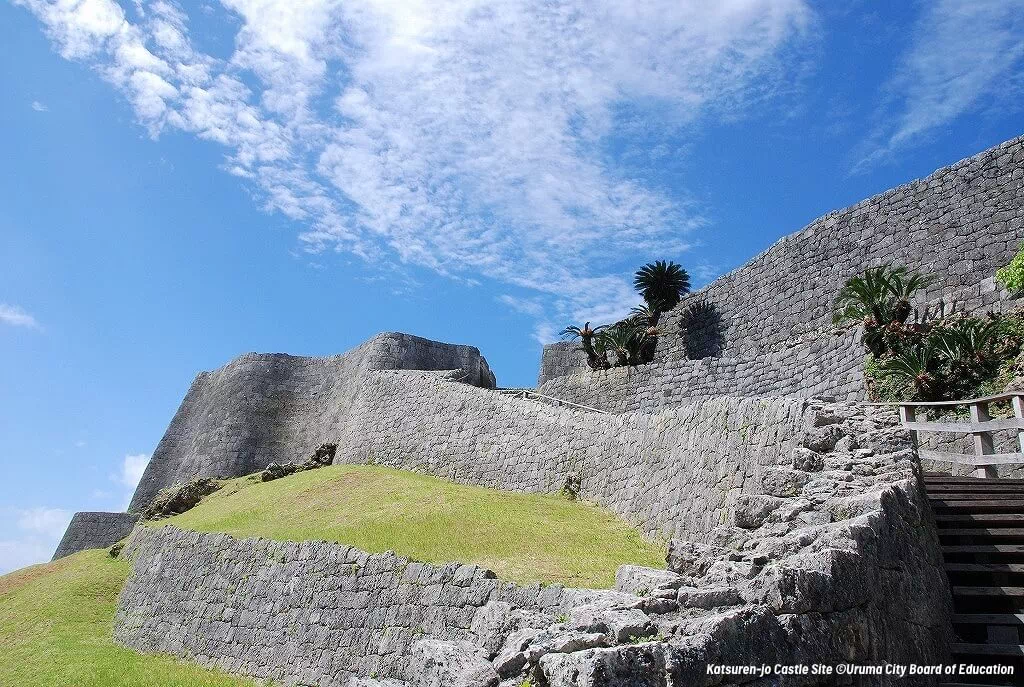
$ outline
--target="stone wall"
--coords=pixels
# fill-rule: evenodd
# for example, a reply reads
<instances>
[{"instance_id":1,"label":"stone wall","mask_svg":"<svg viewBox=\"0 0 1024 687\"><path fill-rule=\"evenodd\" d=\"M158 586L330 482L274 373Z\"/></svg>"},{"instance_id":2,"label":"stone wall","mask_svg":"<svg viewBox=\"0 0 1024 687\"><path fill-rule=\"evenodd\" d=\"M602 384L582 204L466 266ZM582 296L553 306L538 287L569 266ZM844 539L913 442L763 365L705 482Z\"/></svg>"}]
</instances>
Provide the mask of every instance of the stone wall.
<instances>
[{"instance_id":1,"label":"stone wall","mask_svg":"<svg viewBox=\"0 0 1024 687\"><path fill-rule=\"evenodd\" d=\"M318 358L302 357L279 354L245 354L216 371L199 373L158 445L134 495L128 511L139 512L161 489L199 477L235 477L261 470L271 462L303 461L315 448L340 433L345 422L347 409L359 392L362 374L377 369L459 370L463 382L493 388L496 379L476 347L445 344L401 333L384 333L342 355Z\"/></svg>"},{"instance_id":2,"label":"stone wall","mask_svg":"<svg viewBox=\"0 0 1024 687\"><path fill-rule=\"evenodd\" d=\"M938 663L948 658L951 605L935 531L906 433L891 412L854 405L781 400L792 423L761 417L793 428L783 450L758 472L756 488L738 495L724 521L710 528L677 509L665 529L674 532L665 572L624 565L614 591L511 585L472 565L421 565L388 553L374 555L328 542L282 543L160 528L138 528L126 548L134 569L119 599L114 639L130 648L169 653L245 675L304 685L378 687L520 684L527 675L548 687L722 685L726 679L707 675L707 664L816 663ZM427 429L424 437L440 460L414 466L448 476L464 450L462 432ZM495 471L511 465L484 445L480 472L455 471L461 479L486 484L504 481ZM715 464L691 472L688 480L711 485L724 479ZM792 685L860 684L846 677L787 678ZM934 684L933 680L880 677L870 685ZM722 419L739 417L736 405L718 406ZM693 418L714 416L711 406L697 404ZM377 373L378 379L401 379L410 373ZM753 427L731 429L738 437ZM537 483L558 483L536 474ZM635 492L650 485L624 485ZM744 473L742 464L725 472Z\"/></svg>"},{"instance_id":3,"label":"stone wall","mask_svg":"<svg viewBox=\"0 0 1024 687\"><path fill-rule=\"evenodd\" d=\"M584 372L558 386L550 383L576 360L564 347L546 350L538 382L541 391L582 403L588 387L608 387L596 393L610 396L636 394L670 387L676 397L761 394L835 397L852 400L863 397L862 355L851 343L851 335L837 336L831 329L831 302L844 280L867 267L885 263L904 264L936 275L940 281L921 297L923 303L943 298L965 311L978 311L996 306L1008 297L992 280L995 270L1011 260L1024 236L1024 137L1020 137L912 182L824 216L783 239L746 264L684 299L659 325L663 333L645 384L637 387L615 375ZM697 302L710 305L688 337L679 328L689 309ZM702 366L690 357L720 357ZM625 402L618 407L637 407L637 403Z\"/></svg>"},{"instance_id":4,"label":"stone wall","mask_svg":"<svg viewBox=\"0 0 1024 687\"><path fill-rule=\"evenodd\" d=\"M121 593L115 623L115 640L138 650L167 653L253 677L306 685L345 684L353 677L407 677L412 643L428 636L452 641L471 639L470 626L476 611L490 601L512 601L519 607L543 611L559 607L561 587L519 586L496 580L494 574L478 567L456 563L437 565L409 561L392 553L370 554L351 547L321 541L279 542L256 538L238 539L223 534L200 534L169 527L139 528L125 552L133 561L133 572Z\"/></svg>"},{"instance_id":5,"label":"stone wall","mask_svg":"<svg viewBox=\"0 0 1024 687\"><path fill-rule=\"evenodd\" d=\"M804 401L797 399L720 398L699 401L653 414L607 415L557 407L451 382L435 374L404 371L366 373L361 392L349 408L347 425L339 437L335 463L370 463L416 470L458 481L515 491L552 492L561 489L570 477L581 480L581 496L604 505L651 534L701 538L728 520L729 509L739 493L757 493L764 468L787 458L802 430Z\"/></svg>"},{"instance_id":6,"label":"stone wall","mask_svg":"<svg viewBox=\"0 0 1024 687\"><path fill-rule=\"evenodd\" d=\"M127 513L87 512L77 512L73 517L51 560L55 560L83 550L108 547L128 536L138 520L138 516Z\"/></svg>"}]
</instances>

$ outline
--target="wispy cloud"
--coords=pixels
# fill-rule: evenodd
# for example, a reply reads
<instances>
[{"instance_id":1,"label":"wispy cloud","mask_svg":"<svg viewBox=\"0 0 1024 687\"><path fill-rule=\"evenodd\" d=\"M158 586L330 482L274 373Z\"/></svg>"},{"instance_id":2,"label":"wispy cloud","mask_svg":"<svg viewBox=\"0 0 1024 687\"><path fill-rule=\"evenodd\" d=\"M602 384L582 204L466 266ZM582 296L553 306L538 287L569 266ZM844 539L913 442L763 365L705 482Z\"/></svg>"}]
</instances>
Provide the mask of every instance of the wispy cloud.
<instances>
[{"instance_id":1,"label":"wispy cloud","mask_svg":"<svg viewBox=\"0 0 1024 687\"><path fill-rule=\"evenodd\" d=\"M7 538L0 540L0 574L50 559L71 518L71 513L60 508L37 507L28 509L9 509L0 515L0 531L4 532Z\"/></svg>"},{"instance_id":2,"label":"wispy cloud","mask_svg":"<svg viewBox=\"0 0 1024 687\"><path fill-rule=\"evenodd\" d=\"M869 138L860 148L854 171L862 171L920 140L964 114L997 102L1002 106L1019 108L1019 94L1012 86L1012 76L1024 60L1024 0L939 0L922 4L923 12L914 30L910 47L898 62L895 73L886 88L888 98L878 114L880 123Z\"/></svg>"},{"instance_id":3,"label":"wispy cloud","mask_svg":"<svg viewBox=\"0 0 1024 687\"><path fill-rule=\"evenodd\" d=\"M39 324L34 317L26 312L20 307L3 303L0 303L0 322L11 326L31 328L35 329L39 328Z\"/></svg>"},{"instance_id":4,"label":"wispy cloud","mask_svg":"<svg viewBox=\"0 0 1024 687\"><path fill-rule=\"evenodd\" d=\"M639 120L669 135L711 116L735 119L785 87L800 61L790 59L814 24L805 0L750 0L709 3L650 0L645 2L516 0L496 5L473 0L438 3L426 0L292 2L288 0L223 0L223 4L241 20L232 56L223 60L198 51L190 37L189 21L211 21L211 13L188 14L170 2L137 3L130 19L113 0L78 1L14 0L35 12L65 58L89 61L130 100L140 121L155 135L171 127L226 146L228 171L260 188L266 208L307 224L300 238L308 251L340 250L367 258L387 256L469 282L483 278L536 291L547 313L581 316L600 307L617 308L628 277L615 270L625 257L677 256L692 244L687 235L706 223L698 207L619 172L605 161L609 137L626 135Z\"/></svg>"},{"instance_id":5,"label":"wispy cloud","mask_svg":"<svg viewBox=\"0 0 1024 687\"><path fill-rule=\"evenodd\" d=\"M110 479L121 487L123 497L121 506L122 510L126 509L137 486L149 462L149 454L136 454L124 456L119 472L110 475Z\"/></svg>"},{"instance_id":6,"label":"wispy cloud","mask_svg":"<svg viewBox=\"0 0 1024 687\"><path fill-rule=\"evenodd\" d=\"M45 104L39 101L34 101L30 104L32 109L38 112L49 112L49 107Z\"/></svg>"}]
</instances>

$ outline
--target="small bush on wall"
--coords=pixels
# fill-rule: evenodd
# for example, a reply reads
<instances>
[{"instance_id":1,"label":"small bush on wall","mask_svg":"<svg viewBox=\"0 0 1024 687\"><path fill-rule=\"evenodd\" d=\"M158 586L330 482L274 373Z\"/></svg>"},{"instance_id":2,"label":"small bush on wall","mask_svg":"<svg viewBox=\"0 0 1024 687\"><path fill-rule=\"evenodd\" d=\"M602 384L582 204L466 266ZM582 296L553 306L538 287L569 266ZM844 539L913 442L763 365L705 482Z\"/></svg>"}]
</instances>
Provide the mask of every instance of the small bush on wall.
<instances>
[{"instance_id":1,"label":"small bush on wall","mask_svg":"<svg viewBox=\"0 0 1024 687\"><path fill-rule=\"evenodd\" d=\"M1009 264L999 269L996 273L996 280L1008 291L1015 294L1024 292L1024 245Z\"/></svg>"}]
</instances>

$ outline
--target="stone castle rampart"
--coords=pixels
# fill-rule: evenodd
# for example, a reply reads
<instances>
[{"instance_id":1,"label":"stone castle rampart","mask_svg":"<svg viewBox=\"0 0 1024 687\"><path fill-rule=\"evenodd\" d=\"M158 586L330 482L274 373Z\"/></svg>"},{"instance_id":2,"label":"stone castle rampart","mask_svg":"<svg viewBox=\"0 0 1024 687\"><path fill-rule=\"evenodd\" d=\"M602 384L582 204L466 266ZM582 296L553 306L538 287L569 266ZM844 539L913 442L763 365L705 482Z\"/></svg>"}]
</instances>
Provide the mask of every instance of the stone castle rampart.
<instances>
[{"instance_id":1,"label":"stone castle rampart","mask_svg":"<svg viewBox=\"0 0 1024 687\"><path fill-rule=\"evenodd\" d=\"M466 383L493 388L496 379L476 347L445 344L397 332L379 335L343 355L319 358L301 357L279 354L245 354L216 371L199 373L157 447L128 509L135 513L149 503L160 489L199 477L235 477L261 470L271 462L301 461L319 445L342 433L349 407L360 392L361 379L368 371L393 369L458 370Z\"/></svg>"},{"instance_id":2,"label":"stone castle rampart","mask_svg":"<svg viewBox=\"0 0 1024 687\"><path fill-rule=\"evenodd\" d=\"M836 336L831 325L831 302L845 279L867 267L887 263L906 265L935 275L939 280L921 300L956 302L958 310L979 311L994 307L1007 298L991 277L1015 255L1024 237L1024 137L1019 137L914 181L819 218L798 232L783 238L765 252L688 297L663 317L659 327L663 332L653 364L636 369L631 376L618 370L592 373L585 369L581 355L570 346L556 344L545 349L537 385L543 393L619 411L670 405L693 397L773 395L863 398L862 352L851 333ZM711 310L697 317L686 335L680 329L686 311L697 302L711 304Z\"/></svg>"}]
</instances>

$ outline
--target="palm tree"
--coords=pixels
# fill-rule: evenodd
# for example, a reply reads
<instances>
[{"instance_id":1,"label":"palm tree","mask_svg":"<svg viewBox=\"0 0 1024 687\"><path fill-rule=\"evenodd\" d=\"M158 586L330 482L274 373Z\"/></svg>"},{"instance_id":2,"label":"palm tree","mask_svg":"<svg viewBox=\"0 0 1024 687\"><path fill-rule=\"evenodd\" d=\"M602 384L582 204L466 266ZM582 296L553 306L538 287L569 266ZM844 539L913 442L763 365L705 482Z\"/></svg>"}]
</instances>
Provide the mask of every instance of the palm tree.
<instances>
[{"instance_id":1,"label":"palm tree","mask_svg":"<svg viewBox=\"0 0 1024 687\"><path fill-rule=\"evenodd\" d=\"M635 273L634 286L644 299L650 308L660 312L672 309L678 304L682 296L690 292L690 279L688 273L680 265L673 262L659 260L652 263L646 264Z\"/></svg>"},{"instance_id":2,"label":"palm tree","mask_svg":"<svg viewBox=\"0 0 1024 687\"><path fill-rule=\"evenodd\" d=\"M905 322L911 313L910 301L917 291L933 283L935 278L909 271L906 267L883 266L870 268L848 280L840 290L834 301L833 323L837 325L848 323L862 323L866 326L884 326L895 322L901 324Z\"/></svg>"}]
</instances>

